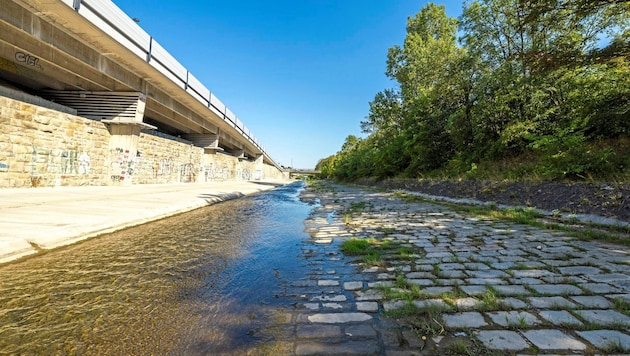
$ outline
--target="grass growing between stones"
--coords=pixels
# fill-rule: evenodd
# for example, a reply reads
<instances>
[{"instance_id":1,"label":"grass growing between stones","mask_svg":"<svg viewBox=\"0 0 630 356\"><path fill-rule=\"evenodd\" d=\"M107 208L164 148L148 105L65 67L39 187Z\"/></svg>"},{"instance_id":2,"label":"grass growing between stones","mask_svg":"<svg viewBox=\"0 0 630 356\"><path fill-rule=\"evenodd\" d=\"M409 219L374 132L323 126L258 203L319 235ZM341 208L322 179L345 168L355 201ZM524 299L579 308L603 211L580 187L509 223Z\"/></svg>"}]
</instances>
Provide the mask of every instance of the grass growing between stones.
<instances>
[{"instance_id":1,"label":"grass growing between stones","mask_svg":"<svg viewBox=\"0 0 630 356\"><path fill-rule=\"evenodd\" d=\"M584 241L600 241L612 243L625 246L630 246L630 228L622 226L613 226L579 222L577 219L559 222L550 222L550 217L540 213L534 209L528 208L516 208L500 209L495 205L490 204L485 206L471 205L450 203L441 201L435 201L400 192L396 192L394 195L406 202L422 202L435 204L444 206L456 212L471 214L479 216L484 216L493 219L504 220L519 224L528 225L540 228L566 232L568 235Z\"/></svg>"},{"instance_id":2,"label":"grass growing between stones","mask_svg":"<svg viewBox=\"0 0 630 356\"><path fill-rule=\"evenodd\" d=\"M431 337L440 335L444 333L445 329L441 321L441 314L449 308L436 304L430 304L420 308L411 303L406 303L403 307L385 312L386 316L398 319L403 319L403 321L414 329L420 337Z\"/></svg>"},{"instance_id":3,"label":"grass growing between stones","mask_svg":"<svg viewBox=\"0 0 630 356\"><path fill-rule=\"evenodd\" d=\"M383 256L384 252L391 249L393 244L391 240L380 241L375 239L369 239L351 238L344 241L341 246L341 250L344 254L352 256L362 256L362 262L367 265L374 266L384 266L385 262L382 256Z\"/></svg>"},{"instance_id":4,"label":"grass growing between stones","mask_svg":"<svg viewBox=\"0 0 630 356\"><path fill-rule=\"evenodd\" d=\"M630 316L630 302L620 298L615 298L613 301L613 309L623 314Z\"/></svg>"},{"instance_id":5,"label":"grass growing between stones","mask_svg":"<svg viewBox=\"0 0 630 356\"><path fill-rule=\"evenodd\" d=\"M446 342L444 347L441 347L436 354L439 354L449 356L492 356L505 355L504 351L497 351L486 348L483 344L473 337L472 338L462 337L458 337Z\"/></svg>"}]
</instances>

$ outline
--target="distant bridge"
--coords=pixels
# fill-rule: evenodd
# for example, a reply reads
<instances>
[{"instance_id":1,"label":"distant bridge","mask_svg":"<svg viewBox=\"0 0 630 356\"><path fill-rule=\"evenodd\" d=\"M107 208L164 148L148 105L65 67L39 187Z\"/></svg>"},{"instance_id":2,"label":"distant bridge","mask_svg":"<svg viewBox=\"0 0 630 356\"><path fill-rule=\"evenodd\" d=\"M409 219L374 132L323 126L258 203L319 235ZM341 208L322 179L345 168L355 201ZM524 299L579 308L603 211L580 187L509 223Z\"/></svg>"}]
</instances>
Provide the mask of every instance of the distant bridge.
<instances>
[{"instance_id":1,"label":"distant bridge","mask_svg":"<svg viewBox=\"0 0 630 356\"><path fill-rule=\"evenodd\" d=\"M290 178L295 176L304 175L318 175L322 172L321 171L309 169L286 169L285 172L289 171L288 172Z\"/></svg>"}]
</instances>

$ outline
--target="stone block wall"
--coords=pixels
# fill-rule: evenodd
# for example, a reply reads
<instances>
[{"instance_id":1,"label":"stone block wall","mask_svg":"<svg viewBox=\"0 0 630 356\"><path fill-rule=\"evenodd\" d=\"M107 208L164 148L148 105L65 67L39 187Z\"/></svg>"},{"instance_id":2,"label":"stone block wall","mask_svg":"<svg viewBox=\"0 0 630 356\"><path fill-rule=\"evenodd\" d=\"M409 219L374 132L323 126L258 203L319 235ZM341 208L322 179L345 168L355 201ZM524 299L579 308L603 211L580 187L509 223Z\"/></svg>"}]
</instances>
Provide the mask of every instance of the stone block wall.
<instances>
[{"instance_id":1,"label":"stone block wall","mask_svg":"<svg viewBox=\"0 0 630 356\"><path fill-rule=\"evenodd\" d=\"M0 187L27 187L73 185L107 185L107 166L106 162L110 136L108 129L103 123L0 96Z\"/></svg>"},{"instance_id":2,"label":"stone block wall","mask_svg":"<svg viewBox=\"0 0 630 356\"><path fill-rule=\"evenodd\" d=\"M283 179L282 173L272 166L263 164L261 160L241 160L229 154L208 152L187 142L183 142L143 132L138 129L130 128L130 135L125 136L123 127L108 127L103 123L16 100L0 96L0 188L13 187L143 184L272 179Z\"/></svg>"},{"instance_id":3,"label":"stone block wall","mask_svg":"<svg viewBox=\"0 0 630 356\"><path fill-rule=\"evenodd\" d=\"M204 152L203 148L196 147L191 144L176 141L141 132L138 144L136 162L133 163L133 183L148 184L190 182L198 182L199 171L203 161Z\"/></svg>"}]
</instances>

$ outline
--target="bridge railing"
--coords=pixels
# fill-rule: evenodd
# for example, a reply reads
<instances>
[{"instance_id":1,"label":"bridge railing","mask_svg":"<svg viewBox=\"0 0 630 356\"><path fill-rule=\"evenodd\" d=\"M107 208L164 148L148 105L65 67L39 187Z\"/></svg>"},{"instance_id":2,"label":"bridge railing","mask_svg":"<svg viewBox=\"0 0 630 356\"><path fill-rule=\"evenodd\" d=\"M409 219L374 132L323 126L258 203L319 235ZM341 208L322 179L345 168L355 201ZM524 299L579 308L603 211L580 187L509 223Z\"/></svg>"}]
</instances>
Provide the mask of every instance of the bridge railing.
<instances>
[{"instance_id":1,"label":"bridge railing","mask_svg":"<svg viewBox=\"0 0 630 356\"><path fill-rule=\"evenodd\" d=\"M235 129L267 157L277 166L250 131L227 106L223 103L151 36L123 11L109 0L60 0L63 2L133 53L144 60L161 73L184 90Z\"/></svg>"}]
</instances>

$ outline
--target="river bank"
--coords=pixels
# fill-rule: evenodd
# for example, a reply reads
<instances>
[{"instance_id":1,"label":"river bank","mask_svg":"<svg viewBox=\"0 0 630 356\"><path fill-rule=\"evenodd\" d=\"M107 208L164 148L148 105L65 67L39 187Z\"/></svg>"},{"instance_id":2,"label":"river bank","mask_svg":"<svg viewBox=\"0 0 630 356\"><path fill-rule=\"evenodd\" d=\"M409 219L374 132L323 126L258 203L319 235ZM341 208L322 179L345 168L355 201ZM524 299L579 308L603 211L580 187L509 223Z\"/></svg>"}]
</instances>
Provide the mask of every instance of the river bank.
<instances>
[{"instance_id":1,"label":"river bank","mask_svg":"<svg viewBox=\"0 0 630 356\"><path fill-rule=\"evenodd\" d=\"M212 204L268 190L288 183L291 181L235 181L227 182L117 186L91 186L44 188L0 189L0 263L10 262L20 258L78 242L85 239L189 211Z\"/></svg>"},{"instance_id":2,"label":"river bank","mask_svg":"<svg viewBox=\"0 0 630 356\"><path fill-rule=\"evenodd\" d=\"M364 185L373 186L389 189L398 189L422 193L434 196L461 199L473 199L479 201L514 206L529 207L549 211L555 211L567 214L590 215L630 222L630 184L624 183L551 182L479 181L445 180L433 180L391 179L380 181L361 181L356 183Z\"/></svg>"}]
</instances>

